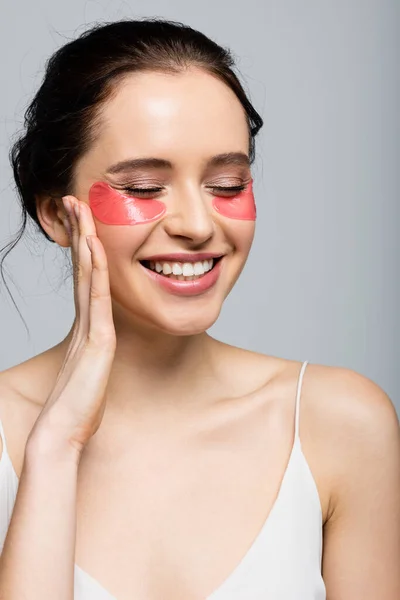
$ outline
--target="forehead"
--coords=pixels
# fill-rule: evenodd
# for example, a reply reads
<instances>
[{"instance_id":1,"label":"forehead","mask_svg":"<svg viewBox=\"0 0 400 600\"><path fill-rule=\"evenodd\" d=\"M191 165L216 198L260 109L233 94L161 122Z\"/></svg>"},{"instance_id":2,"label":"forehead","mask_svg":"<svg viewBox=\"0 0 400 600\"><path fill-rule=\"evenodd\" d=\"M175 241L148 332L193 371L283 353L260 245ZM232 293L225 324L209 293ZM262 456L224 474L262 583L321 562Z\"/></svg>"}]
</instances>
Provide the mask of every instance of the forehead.
<instances>
[{"instance_id":1,"label":"forehead","mask_svg":"<svg viewBox=\"0 0 400 600\"><path fill-rule=\"evenodd\" d=\"M178 74L169 74L154 72L134 74L127 76L118 84L111 97L104 106L100 115L100 126L95 146L100 147L116 162L134 154L149 155L160 154L173 159L174 152L182 160L184 155L185 159L232 151L248 152L248 126L244 109L234 93L224 82L202 70L193 68Z\"/></svg>"}]
</instances>

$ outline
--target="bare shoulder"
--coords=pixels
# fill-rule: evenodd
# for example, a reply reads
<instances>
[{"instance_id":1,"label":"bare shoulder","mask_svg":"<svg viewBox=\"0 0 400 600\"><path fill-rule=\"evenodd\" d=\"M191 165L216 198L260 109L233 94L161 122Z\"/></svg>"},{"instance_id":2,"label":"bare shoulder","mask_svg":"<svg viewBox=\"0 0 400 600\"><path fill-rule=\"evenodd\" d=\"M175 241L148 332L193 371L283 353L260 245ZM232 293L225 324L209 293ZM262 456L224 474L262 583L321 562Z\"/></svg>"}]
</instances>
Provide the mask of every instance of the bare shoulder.
<instances>
[{"instance_id":1,"label":"bare shoulder","mask_svg":"<svg viewBox=\"0 0 400 600\"><path fill-rule=\"evenodd\" d=\"M2 423L7 445L8 452L18 477L22 469L26 442L30 432L35 422L41 411L42 405L35 400L34 386L34 381L31 381L33 396L31 396L26 393L29 389L28 383L32 365L27 362L0 372L0 419ZM3 444L0 437L0 457L2 456L3 450Z\"/></svg>"},{"instance_id":2,"label":"bare shoulder","mask_svg":"<svg viewBox=\"0 0 400 600\"><path fill-rule=\"evenodd\" d=\"M384 390L376 383L367 377L347 368L334 367L309 363L304 380L304 392L310 400L312 408L326 432L330 431L334 435L339 436L338 441L352 443L355 433L359 439L364 437L371 439L370 435L386 437L386 433L396 433L399 423L394 404Z\"/></svg>"},{"instance_id":3,"label":"bare shoulder","mask_svg":"<svg viewBox=\"0 0 400 600\"><path fill-rule=\"evenodd\" d=\"M400 452L400 436L399 421L393 402L382 388L369 378L350 369L313 364L308 364L304 378L302 396L302 410L305 414L301 435L306 438L309 447L313 447L312 458L316 471L319 475L324 489L329 489L329 508L327 518L337 511L343 498L343 493L351 485L363 487L379 461L381 468L385 467L381 461L387 461L388 468L399 464Z\"/></svg>"},{"instance_id":4,"label":"bare shoulder","mask_svg":"<svg viewBox=\"0 0 400 600\"><path fill-rule=\"evenodd\" d=\"M309 363L305 369L301 390L299 433L303 451L318 489L324 523L330 522L330 526L339 513L340 508L350 487L355 489L353 502L374 477L378 478L380 469L386 468L387 473L392 473L392 481L386 485L396 488L395 478L400 474L400 435L399 420L393 403L385 391L376 383L364 375L347 368ZM255 371L254 381L262 382L265 376L266 402L277 401L285 418L292 418L295 399L303 362L267 356L256 353L240 354L241 364L248 364L248 372Z\"/></svg>"},{"instance_id":5,"label":"bare shoulder","mask_svg":"<svg viewBox=\"0 0 400 600\"><path fill-rule=\"evenodd\" d=\"M373 450L374 445L389 444L397 439L399 432L399 421L394 404L384 390L376 383L367 377L347 368L333 367L314 364L309 364L307 370L304 381L304 394L309 400L313 414L322 428L321 433L333 440L347 451L355 452L365 450L365 446Z\"/></svg>"}]
</instances>

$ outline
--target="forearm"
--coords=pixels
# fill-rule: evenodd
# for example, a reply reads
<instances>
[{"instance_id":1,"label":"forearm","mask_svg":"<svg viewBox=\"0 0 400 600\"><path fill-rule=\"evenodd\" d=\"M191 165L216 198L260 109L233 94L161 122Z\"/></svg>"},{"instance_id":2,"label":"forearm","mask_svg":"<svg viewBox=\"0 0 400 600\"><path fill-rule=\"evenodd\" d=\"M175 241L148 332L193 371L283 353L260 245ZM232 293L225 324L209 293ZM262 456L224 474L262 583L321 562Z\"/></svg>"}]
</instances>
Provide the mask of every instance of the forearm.
<instances>
[{"instance_id":1,"label":"forearm","mask_svg":"<svg viewBox=\"0 0 400 600\"><path fill-rule=\"evenodd\" d=\"M37 454L32 450L26 452L15 505L0 561L0 600L41 600L49 598L60 600L73 600L75 543L76 531L76 501L78 464L72 460L62 460L50 455Z\"/></svg>"}]
</instances>

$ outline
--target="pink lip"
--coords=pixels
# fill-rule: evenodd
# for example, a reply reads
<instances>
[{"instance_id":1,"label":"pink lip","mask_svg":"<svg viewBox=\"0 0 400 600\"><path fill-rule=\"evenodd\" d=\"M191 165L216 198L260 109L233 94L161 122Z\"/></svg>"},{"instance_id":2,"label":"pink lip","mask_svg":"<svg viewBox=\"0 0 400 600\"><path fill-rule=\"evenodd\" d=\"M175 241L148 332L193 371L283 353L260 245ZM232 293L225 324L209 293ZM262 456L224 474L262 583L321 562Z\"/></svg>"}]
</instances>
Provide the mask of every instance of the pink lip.
<instances>
[{"instance_id":1,"label":"pink lip","mask_svg":"<svg viewBox=\"0 0 400 600\"><path fill-rule=\"evenodd\" d=\"M207 260L211 258L215 258L223 256L224 253L191 253L193 254L185 253L170 253L172 254L155 255L143 258L139 260L166 262L174 261L177 262L194 262L198 261Z\"/></svg>"},{"instance_id":2,"label":"pink lip","mask_svg":"<svg viewBox=\"0 0 400 600\"><path fill-rule=\"evenodd\" d=\"M198 279L187 281L183 281L163 276L154 271L148 269L142 265L140 265L144 270L155 282L160 284L167 291L176 295L189 296L199 295L214 286L218 279L221 271L221 264L224 260L222 259L213 267L214 268Z\"/></svg>"}]
</instances>

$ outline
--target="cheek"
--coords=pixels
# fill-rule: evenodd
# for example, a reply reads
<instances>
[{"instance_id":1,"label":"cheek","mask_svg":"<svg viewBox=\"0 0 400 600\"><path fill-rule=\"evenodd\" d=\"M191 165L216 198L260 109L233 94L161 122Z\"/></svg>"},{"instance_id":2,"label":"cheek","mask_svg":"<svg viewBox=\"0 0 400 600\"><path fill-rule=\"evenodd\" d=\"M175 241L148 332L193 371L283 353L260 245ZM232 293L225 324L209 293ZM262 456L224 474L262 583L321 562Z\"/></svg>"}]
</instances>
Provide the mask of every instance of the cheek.
<instances>
[{"instance_id":1,"label":"cheek","mask_svg":"<svg viewBox=\"0 0 400 600\"><path fill-rule=\"evenodd\" d=\"M97 234L103 245L107 258L110 274L117 272L119 273L127 268L130 269L134 258L136 254L148 238L154 225L145 225L133 229L129 226L113 226L107 225L97 222L96 225Z\"/></svg>"},{"instance_id":2,"label":"cheek","mask_svg":"<svg viewBox=\"0 0 400 600\"><path fill-rule=\"evenodd\" d=\"M95 217L101 222L108 225L132 225L150 223L158 219L165 213L166 209L165 205L158 200L148 199L141 199L128 196L116 191L110 186L103 182L96 182L91 187L89 191L89 201L90 207Z\"/></svg>"},{"instance_id":3,"label":"cheek","mask_svg":"<svg viewBox=\"0 0 400 600\"><path fill-rule=\"evenodd\" d=\"M228 224L224 229L226 236L234 247L241 260L248 255L254 239L255 229L255 221L251 220L240 220L238 219L229 221L229 228Z\"/></svg>"},{"instance_id":4,"label":"cheek","mask_svg":"<svg viewBox=\"0 0 400 600\"><path fill-rule=\"evenodd\" d=\"M252 180L245 189L234 197L227 198L217 196L213 200L214 209L223 216L233 219L255 221L256 219L256 209L254 196L252 186Z\"/></svg>"}]
</instances>

